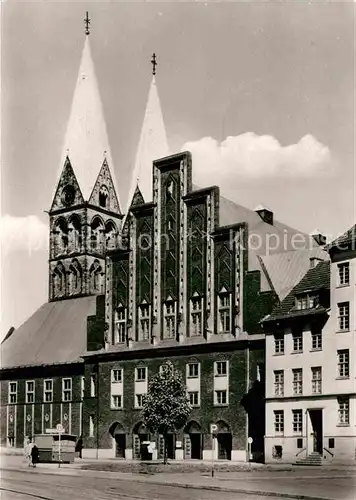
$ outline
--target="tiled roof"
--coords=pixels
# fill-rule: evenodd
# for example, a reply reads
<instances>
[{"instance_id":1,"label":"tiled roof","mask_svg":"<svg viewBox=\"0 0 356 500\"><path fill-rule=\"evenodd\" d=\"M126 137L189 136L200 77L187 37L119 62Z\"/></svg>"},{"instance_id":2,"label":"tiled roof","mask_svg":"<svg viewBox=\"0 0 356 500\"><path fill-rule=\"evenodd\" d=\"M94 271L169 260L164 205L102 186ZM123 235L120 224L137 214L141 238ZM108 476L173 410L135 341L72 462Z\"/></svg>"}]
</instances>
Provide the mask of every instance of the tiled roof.
<instances>
[{"instance_id":1,"label":"tiled roof","mask_svg":"<svg viewBox=\"0 0 356 500\"><path fill-rule=\"evenodd\" d=\"M1 368L49 364L56 364L80 361L80 356L86 350L87 330L87 316L96 314L96 297L85 297L46 303L39 308L26 322L12 333L1 345Z\"/></svg>"},{"instance_id":2,"label":"tiled roof","mask_svg":"<svg viewBox=\"0 0 356 500\"><path fill-rule=\"evenodd\" d=\"M305 310L295 310L295 297L304 292L313 291L317 291L330 288L330 261L324 261L319 263L316 267L310 269L282 302L282 303L273 310L271 314L264 318L263 322L309 314L313 311L316 312L324 312L325 308L320 306L313 309Z\"/></svg>"},{"instance_id":3,"label":"tiled roof","mask_svg":"<svg viewBox=\"0 0 356 500\"><path fill-rule=\"evenodd\" d=\"M354 248L356 248L356 224L328 245L327 247L330 251L331 248L339 247L340 249L345 248L352 244L353 244Z\"/></svg>"}]
</instances>

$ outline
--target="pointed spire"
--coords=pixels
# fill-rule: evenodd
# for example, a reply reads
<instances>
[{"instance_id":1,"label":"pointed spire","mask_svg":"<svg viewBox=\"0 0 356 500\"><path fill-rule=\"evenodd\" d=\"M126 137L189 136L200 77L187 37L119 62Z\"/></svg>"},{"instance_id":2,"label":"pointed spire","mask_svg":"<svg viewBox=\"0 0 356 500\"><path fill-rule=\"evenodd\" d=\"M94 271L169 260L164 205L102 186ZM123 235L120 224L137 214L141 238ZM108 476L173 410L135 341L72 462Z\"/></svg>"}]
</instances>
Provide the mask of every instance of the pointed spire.
<instances>
[{"instance_id":1,"label":"pointed spire","mask_svg":"<svg viewBox=\"0 0 356 500\"><path fill-rule=\"evenodd\" d=\"M152 165L153 161L163 157L169 155L169 151L165 127L159 98L154 74L151 83L138 147L136 157L131 186L127 203L127 210L129 209L137 186L139 187L145 201L148 202L152 200ZM154 59L155 63L153 67L155 70L157 62L155 57Z\"/></svg>"},{"instance_id":2,"label":"pointed spire","mask_svg":"<svg viewBox=\"0 0 356 500\"><path fill-rule=\"evenodd\" d=\"M118 196L117 186L114 176L114 171L104 117L90 47L89 36L86 36L76 85L66 132L61 163L61 171L67 155L72 166L85 201L88 201L105 158L109 166L115 189ZM88 34L90 20L86 17L86 34Z\"/></svg>"}]
</instances>

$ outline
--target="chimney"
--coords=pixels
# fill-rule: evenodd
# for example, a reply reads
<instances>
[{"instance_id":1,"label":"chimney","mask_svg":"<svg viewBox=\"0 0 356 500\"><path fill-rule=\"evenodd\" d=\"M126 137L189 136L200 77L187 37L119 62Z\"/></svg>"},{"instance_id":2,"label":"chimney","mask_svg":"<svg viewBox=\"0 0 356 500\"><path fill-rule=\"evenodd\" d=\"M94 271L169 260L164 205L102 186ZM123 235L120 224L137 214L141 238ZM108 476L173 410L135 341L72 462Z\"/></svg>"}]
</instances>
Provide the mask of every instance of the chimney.
<instances>
[{"instance_id":1,"label":"chimney","mask_svg":"<svg viewBox=\"0 0 356 500\"><path fill-rule=\"evenodd\" d=\"M312 232L311 235L315 242L320 246L325 246L326 244L326 238L320 231L316 230Z\"/></svg>"},{"instance_id":2,"label":"chimney","mask_svg":"<svg viewBox=\"0 0 356 500\"><path fill-rule=\"evenodd\" d=\"M254 210L260 217L263 221L264 222L270 225L273 225L273 212L268 208L262 205L258 205Z\"/></svg>"},{"instance_id":3,"label":"chimney","mask_svg":"<svg viewBox=\"0 0 356 500\"><path fill-rule=\"evenodd\" d=\"M319 263L323 261L323 259L316 257L310 257L309 262L310 260L310 268L315 268Z\"/></svg>"}]
</instances>

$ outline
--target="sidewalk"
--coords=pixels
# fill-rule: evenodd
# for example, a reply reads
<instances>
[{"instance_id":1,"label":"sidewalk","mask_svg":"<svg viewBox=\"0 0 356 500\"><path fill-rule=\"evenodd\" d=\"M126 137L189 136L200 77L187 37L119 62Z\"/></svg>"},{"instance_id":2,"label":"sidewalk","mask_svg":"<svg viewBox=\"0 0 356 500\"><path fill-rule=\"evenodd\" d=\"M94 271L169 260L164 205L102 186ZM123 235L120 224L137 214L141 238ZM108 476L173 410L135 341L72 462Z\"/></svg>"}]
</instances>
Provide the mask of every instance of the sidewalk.
<instances>
[{"instance_id":1,"label":"sidewalk","mask_svg":"<svg viewBox=\"0 0 356 500\"><path fill-rule=\"evenodd\" d=\"M78 476L89 476L93 478L105 478L114 481L130 481L160 485L161 484L185 488L214 490L258 495L310 500L351 500L355 499L353 484L355 480L354 470L335 471L332 475L330 470L298 468L289 471L253 470L249 471L243 470L236 472L217 472L214 478L209 475L194 472L187 474L165 472L157 474L139 474L81 469L82 463L64 464L59 468L57 464L39 464L36 469L28 468L21 457L21 462L4 464L2 459L1 470L15 470L27 473Z\"/></svg>"}]
</instances>

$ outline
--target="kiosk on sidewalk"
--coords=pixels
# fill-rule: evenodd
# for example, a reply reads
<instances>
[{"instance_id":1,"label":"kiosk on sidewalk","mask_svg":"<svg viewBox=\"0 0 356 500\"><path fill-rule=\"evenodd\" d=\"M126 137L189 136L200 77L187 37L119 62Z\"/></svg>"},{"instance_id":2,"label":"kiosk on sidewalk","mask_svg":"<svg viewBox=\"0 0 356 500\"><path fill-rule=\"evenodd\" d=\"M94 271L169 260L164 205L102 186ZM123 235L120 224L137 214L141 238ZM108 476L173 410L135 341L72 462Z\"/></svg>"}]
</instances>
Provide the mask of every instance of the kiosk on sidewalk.
<instances>
[{"instance_id":1,"label":"kiosk on sidewalk","mask_svg":"<svg viewBox=\"0 0 356 500\"><path fill-rule=\"evenodd\" d=\"M70 463L74 462L75 454L75 447L77 439L77 436L69 434L54 432L49 432L53 430L48 428L46 434L37 434L33 436L33 441L39 449L39 462L53 462Z\"/></svg>"}]
</instances>

